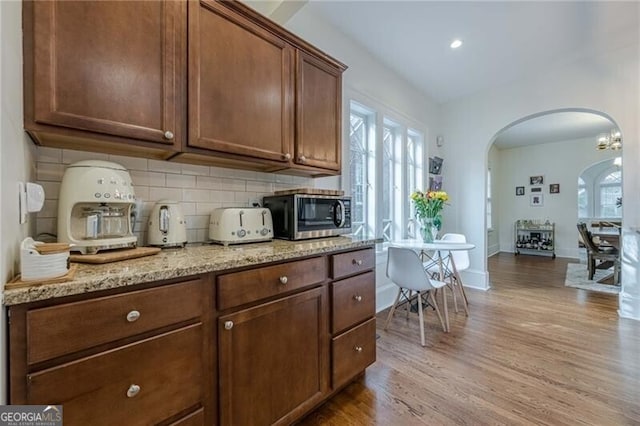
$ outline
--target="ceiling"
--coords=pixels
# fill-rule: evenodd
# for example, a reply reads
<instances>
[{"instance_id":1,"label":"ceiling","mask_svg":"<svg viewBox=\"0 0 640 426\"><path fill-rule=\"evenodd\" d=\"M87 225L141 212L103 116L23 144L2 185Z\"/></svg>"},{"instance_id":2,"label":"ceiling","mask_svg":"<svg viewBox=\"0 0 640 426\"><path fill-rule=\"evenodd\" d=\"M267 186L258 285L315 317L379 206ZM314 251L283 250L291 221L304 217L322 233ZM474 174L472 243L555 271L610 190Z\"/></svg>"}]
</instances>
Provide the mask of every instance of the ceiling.
<instances>
[{"instance_id":1,"label":"ceiling","mask_svg":"<svg viewBox=\"0 0 640 426\"><path fill-rule=\"evenodd\" d=\"M596 114L585 112L558 112L530 119L517 124L501 132L493 143L500 149L504 149L537 144L549 143L586 138L593 138L594 148L599 134L609 133L615 125L608 119Z\"/></svg>"},{"instance_id":2,"label":"ceiling","mask_svg":"<svg viewBox=\"0 0 640 426\"><path fill-rule=\"evenodd\" d=\"M639 43L640 2L598 1L444 1L294 0L245 0L249 5L282 24L301 10L323 17L335 27L359 43L372 54L433 100L443 103L533 76L553 67L601 52ZM501 149L593 137L595 142L599 134L608 133L615 124L602 116L584 112L561 112L534 118L511 127L500 134L494 143ZM462 47L453 51L449 46L456 37L464 41Z\"/></svg>"},{"instance_id":3,"label":"ceiling","mask_svg":"<svg viewBox=\"0 0 640 426\"><path fill-rule=\"evenodd\" d=\"M392 69L437 102L443 103L536 74L552 66L592 54L603 49L609 49L638 42L638 3L607 1L538 2L516 1L502 2L464 1L346 1L313 0L308 2L298 2L298 8L322 15L333 25L355 40ZM465 42L459 49L453 50L448 46L455 37Z\"/></svg>"}]
</instances>

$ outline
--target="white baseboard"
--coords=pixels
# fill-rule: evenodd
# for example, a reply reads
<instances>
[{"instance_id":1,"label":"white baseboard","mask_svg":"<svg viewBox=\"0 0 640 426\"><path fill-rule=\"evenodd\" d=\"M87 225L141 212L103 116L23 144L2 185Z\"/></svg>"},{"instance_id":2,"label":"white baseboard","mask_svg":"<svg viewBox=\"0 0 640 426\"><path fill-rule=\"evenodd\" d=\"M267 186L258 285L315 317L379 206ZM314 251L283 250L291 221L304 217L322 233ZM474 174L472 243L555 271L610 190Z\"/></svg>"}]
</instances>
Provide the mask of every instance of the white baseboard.
<instances>
[{"instance_id":1,"label":"white baseboard","mask_svg":"<svg viewBox=\"0 0 640 426\"><path fill-rule=\"evenodd\" d=\"M490 257L499 253L500 252L500 248L499 244L494 245L490 246L487 249L488 253L488 257Z\"/></svg>"},{"instance_id":2,"label":"white baseboard","mask_svg":"<svg viewBox=\"0 0 640 426\"><path fill-rule=\"evenodd\" d=\"M486 291L486 290L490 289L489 281L488 272L477 270L470 270L459 271L463 282L464 287L467 287Z\"/></svg>"}]
</instances>

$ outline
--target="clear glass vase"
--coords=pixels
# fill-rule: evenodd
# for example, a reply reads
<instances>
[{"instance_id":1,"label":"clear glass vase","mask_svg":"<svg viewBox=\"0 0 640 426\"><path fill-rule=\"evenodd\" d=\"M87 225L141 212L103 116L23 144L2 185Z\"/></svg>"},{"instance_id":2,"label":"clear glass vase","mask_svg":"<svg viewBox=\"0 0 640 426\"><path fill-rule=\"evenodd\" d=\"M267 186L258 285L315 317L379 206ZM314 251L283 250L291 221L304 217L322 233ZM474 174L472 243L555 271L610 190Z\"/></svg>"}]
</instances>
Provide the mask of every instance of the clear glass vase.
<instances>
[{"instance_id":1,"label":"clear glass vase","mask_svg":"<svg viewBox=\"0 0 640 426\"><path fill-rule=\"evenodd\" d=\"M420 234L424 243L430 243L434 241L437 237L438 229L435 223L435 218L425 218L421 220Z\"/></svg>"}]
</instances>

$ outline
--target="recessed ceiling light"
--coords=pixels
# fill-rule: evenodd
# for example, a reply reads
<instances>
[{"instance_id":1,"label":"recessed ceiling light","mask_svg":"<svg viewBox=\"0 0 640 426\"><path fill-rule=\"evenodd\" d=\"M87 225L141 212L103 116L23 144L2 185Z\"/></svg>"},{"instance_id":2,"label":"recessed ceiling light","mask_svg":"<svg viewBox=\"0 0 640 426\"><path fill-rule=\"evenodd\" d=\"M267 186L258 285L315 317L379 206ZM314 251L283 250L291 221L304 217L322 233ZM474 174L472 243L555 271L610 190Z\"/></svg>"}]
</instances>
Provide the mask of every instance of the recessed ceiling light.
<instances>
[{"instance_id":1,"label":"recessed ceiling light","mask_svg":"<svg viewBox=\"0 0 640 426\"><path fill-rule=\"evenodd\" d=\"M462 41L458 39L455 39L450 45L450 46L452 49L456 49L458 48L462 45Z\"/></svg>"}]
</instances>

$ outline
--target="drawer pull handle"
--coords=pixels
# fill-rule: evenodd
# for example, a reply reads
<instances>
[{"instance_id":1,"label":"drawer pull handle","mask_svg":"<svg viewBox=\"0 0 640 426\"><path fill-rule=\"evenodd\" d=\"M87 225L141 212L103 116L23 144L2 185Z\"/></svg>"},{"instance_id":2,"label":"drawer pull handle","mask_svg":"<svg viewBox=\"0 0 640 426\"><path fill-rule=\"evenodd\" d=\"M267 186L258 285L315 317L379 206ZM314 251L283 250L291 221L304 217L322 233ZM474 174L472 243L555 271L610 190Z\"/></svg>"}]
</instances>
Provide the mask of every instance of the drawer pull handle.
<instances>
[{"instance_id":1,"label":"drawer pull handle","mask_svg":"<svg viewBox=\"0 0 640 426\"><path fill-rule=\"evenodd\" d=\"M360 295L354 295L353 298L356 302L361 302L362 300L362 296Z\"/></svg>"},{"instance_id":2,"label":"drawer pull handle","mask_svg":"<svg viewBox=\"0 0 640 426\"><path fill-rule=\"evenodd\" d=\"M288 277L286 276L281 276L279 279L280 283L283 284L287 284L288 281Z\"/></svg>"},{"instance_id":3,"label":"drawer pull handle","mask_svg":"<svg viewBox=\"0 0 640 426\"><path fill-rule=\"evenodd\" d=\"M232 329L234 325L233 321L226 321L224 324L224 326L226 330L230 330Z\"/></svg>"},{"instance_id":4,"label":"drawer pull handle","mask_svg":"<svg viewBox=\"0 0 640 426\"><path fill-rule=\"evenodd\" d=\"M361 266L364 263L362 262L364 261L360 260L353 259L352 263L355 265Z\"/></svg>"},{"instance_id":5,"label":"drawer pull handle","mask_svg":"<svg viewBox=\"0 0 640 426\"><path fill-rule=\"evenodd\" d=\"M287 159L287 161L291 159L291 154L289 153L285 153L287 154L283 154L285 155L283 156L286 161Z\"/></svg>"},{"instance_id":6,"label":"drawer pull handle","mask_svg":"<svg viewBox=\"0 0 640 426\"><path fill-rule=\"evenodd\" d=\"M133 322L137 321L140 317L141 316L140 312L136 310L132 310L127 314L126 318L128 322Z\"/></svg>"},{"instance_id":7,"label":"drawer pull handle","mask_svg":"<svg viewBox=\"0 0 640 426\"><path fill-rule=\"evenodd\" d=\"M130 398L134 397L139 393L141 389L139 385L133 384L132 384L127 391L127 397Z\"/></svg>"},{"instance_id":8,"label":"drawer pull handle","mask_svg":"<svg viewBox=\"0 0 640 426\"><path fill-rule=\"evenodd\" d=\"M166 131L164 134L165 139L170 140L172 140L174 138L174 134L170 131Z\"/></svg>"},{"instance_id":9,"label":"drawer pull handle","mask_svg":"<svg viewBox=\"0 0 640 426\"><path fill-rule=\"evenodd\" d=\"M359 353L362 352L363 348L360 346L356 346L355 345L354 350Z\"/></svg>"}]
</instances>

